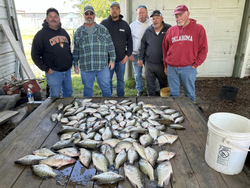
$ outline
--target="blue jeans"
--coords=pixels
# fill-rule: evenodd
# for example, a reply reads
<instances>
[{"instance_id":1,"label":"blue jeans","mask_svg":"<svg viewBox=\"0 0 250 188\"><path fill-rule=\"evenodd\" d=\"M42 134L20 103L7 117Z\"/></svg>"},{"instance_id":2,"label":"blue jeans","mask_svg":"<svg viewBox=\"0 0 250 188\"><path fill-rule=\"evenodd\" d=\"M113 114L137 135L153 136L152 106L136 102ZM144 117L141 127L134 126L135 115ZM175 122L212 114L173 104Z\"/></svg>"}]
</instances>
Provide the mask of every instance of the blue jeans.
<instances>
[{"instance_id":1,"label":"blue jeans","mask_svg":"<svg viewBox=\"0 0 250 188\"><path fill-rule=\"evenodd\" d=\"M110 70L110 85L111 95L113 91L112 83L112 79L114 72L116 72L117 82L117 88L116 86L117 92L117 96L119 97L123 97L125 92L124 91L124 82L125 66L127 64L122 64L121 62L115 63L114 69Z\"/></svg>"},{"instance_id":2,"label":"blue jeans","mask_svg":"<svg viewBox=\"0 0 250 188\"><path fill-rule=\"evenodd\" d=\"M195 83L197 71L197 69L192 68L191 65L186 67L172 67L168 65L167 68L168 81L170 89L170 96L180 97L180 84L182 81L184 91L186 96L190 98L190 99L194 101L196 100L195 91Z\"/></svg>"},{"instance_id":3,"label":"blue jeans","mask_svg":"<svg viewBox=\"0 0 250 188\"><path fill-rule=\"evenodd\" d=\"M95 79L95 77L97 78L97 82L102 92L102 96L105 97L111 97L110 84L110 74L108 66L105 67L105 68L100 71L82 71L81 69L81 77L83 86L83 97L92 97L93 95L93 87Z\"/></svg>"},{"instance_id":4,"label":"blue jeans","mask_svg":"<svg viewBox=\"0 0 250 188\"><path fill-rule=\"evenodd\" d=\"M50 97L55 97L59 98L60 96L61 88L62 90L62 96L65 97L71 97L73 92L71 76L71 69L66 70L68 71L61 72L57 71L53 71L53 73L51 74L47 74L46 72L47 84L48 84L50 88L49 93L50 91Z\"/></svg>"},{"instance_id":5,"label":"blue jeans","mask_svg":"<svg viewBox=\"0 0 250 188\"><path fill-rule=\"evenodd\" d=\"M142 92L143 90L143 82L142 71L143 67L139 67L138 64L138 55L136 54L135 56L134 54L135 62L131 62L133 63L134 75L136 83L136 88L138 92ZM155 85L155 90L158 91L159 91L159 85L157 80L156 78ZM143 63L145 66L145 62L143 59Z\"/></svg>"}]
</instances>

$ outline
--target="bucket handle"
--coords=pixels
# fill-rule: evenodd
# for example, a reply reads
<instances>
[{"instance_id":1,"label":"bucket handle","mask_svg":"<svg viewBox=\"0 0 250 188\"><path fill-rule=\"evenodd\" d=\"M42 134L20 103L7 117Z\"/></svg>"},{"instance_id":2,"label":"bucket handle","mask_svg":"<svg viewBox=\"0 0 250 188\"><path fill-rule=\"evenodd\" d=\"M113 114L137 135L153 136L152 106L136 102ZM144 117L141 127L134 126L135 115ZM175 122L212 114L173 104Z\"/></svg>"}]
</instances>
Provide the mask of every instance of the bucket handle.
<instances>
[{"instance_id":1,"label":"bucket handle","mask_svg":"<svg viewBox=\"0 0 250 188\"><path fill-rule=\"evenodd\" d=\"M226 139L228 138L224 137L225 142L226 141L232 145L238 148L249 152L250 150L237 145L233 143Z\"/></svg>"}]
</instances>

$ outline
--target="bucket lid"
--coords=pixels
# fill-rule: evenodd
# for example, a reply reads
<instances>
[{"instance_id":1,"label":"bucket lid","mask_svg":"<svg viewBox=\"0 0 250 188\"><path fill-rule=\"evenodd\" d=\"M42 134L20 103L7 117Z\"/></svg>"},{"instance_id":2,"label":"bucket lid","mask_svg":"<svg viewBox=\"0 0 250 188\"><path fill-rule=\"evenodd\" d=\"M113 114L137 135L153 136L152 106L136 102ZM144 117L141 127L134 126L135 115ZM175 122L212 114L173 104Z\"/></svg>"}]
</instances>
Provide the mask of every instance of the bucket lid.
<instances>
[{"instance_id":1,"label":"bucket lid","mask_svg":"<svg viewBox=\"0 0 250 188\"><path fill-rule=\"evenodd\" d=\"M209 116L209 120L208 126L221 134L232 137L237 138L246 138L250 139L250 120L247 118L236 114L223 112L218 112L220 113L215 113ZM210 123L210 127L209 125Z\"/></svg>"}]
</instances>

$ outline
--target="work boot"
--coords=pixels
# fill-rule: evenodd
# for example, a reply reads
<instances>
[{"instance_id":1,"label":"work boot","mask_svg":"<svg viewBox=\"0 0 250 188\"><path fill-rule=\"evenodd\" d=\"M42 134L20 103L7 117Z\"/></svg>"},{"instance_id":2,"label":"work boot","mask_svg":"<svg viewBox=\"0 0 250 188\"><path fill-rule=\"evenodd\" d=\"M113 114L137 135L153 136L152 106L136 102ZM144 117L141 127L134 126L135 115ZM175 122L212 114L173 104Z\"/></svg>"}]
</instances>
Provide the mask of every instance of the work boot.
<instances>
[{"instance_id":1,"label":"work boot","mask_svg":"<svg viewBox=\"0 0 250 188\"><path fill-rule=\"evenodd\" d=\"M155 96L160 96L160 91L159 90L155 92Z\"/></svg>"},{"instance_id":2,"label":"work boot","mask_svg":"<svg viewBox=\"0 0 250 188\"><path fill-rule=\"evenodd\" d=\"M140 96L142 96L143 92L144 91L141 91L137 93L138 98Z\"/></svg>"}]
</instances>

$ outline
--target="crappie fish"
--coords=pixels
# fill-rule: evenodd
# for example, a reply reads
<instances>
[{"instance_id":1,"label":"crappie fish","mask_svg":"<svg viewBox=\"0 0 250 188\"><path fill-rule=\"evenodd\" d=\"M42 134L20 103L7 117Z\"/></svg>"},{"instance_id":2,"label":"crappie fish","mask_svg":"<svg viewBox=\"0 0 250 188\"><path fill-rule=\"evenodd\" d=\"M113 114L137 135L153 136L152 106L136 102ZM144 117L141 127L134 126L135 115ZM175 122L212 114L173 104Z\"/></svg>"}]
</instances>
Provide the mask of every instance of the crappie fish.
<instances>
[{"instance_id":1,"label":"crappie fish","mask_svg":"<svg viewBox=\"0 0 250 188\"><path fill-rule=\"evenodd\" d=\"M153 168L156 162L158 157L158 153L155 149L150 147L146 147L145 149L145 153L147 161L152 165Z\"/></svg>"},{"instance_id":2,"label":"crappie fish","mask_svg":"<svg viewBox=\"0 0 250 188\"><path fill-rule=\"evenodd\" d=\"M115 169L117 169L118 170L121 165L127 160L127 154L124 148L116 157L115 160Z\"/></svg>"},{"instance_id":3,"label":"crappie fish","mask_svg":"<svg viewBox=\"0 0 250 188\"><path fill-rule=\"evenodd\" d=\"M110 139L108 139L102 142L102 144L107 144L111 146L112 148L116 147L116 145L120 142L122 141L120 139L116 139L112 138Z\"/></svg>"},{"instance_id":4,"label":"crappie fish","mask_svg":"<svg viewBox=\"0 0 250 188\"><path fill-rule=\"evenodd\" d=\"M88 150L84 148L80 148L80 154L79 159L82 164L87 168L89 168L90 163L92 158L91 152Z\"/></svg>"},{"instance_id":5,"label":"crappie fish","mask_svg":"<svg viewBox=\"0 0 250 188\"><path fill-rule=\"evenodd\" d=\"M63 141L64 140L71 139L73 135L75 132L68 132L66 133L65 133L60 136L60 140Z\"/></svg>"},{"instance_id":6,"label":"crappie fish","mask_svg":"<svg viewBox=\"0 0 250 188\"><path fill-rule=\"evenodd\" d=\"M122 180L124 180L124 177L122 175L112 172L106 172L96 175L92 176L90 180L92 181L96 181L101 184L111 184L116 183Z\"/></svg>"},{"instance_id":7,"label":"crappie fish","mask_svg":"<svg viewBox=\"0 0 250 188\"><path fill-rule=\"evenodd\" d=\"M108 161L105 156L99 153L95 152L93 152L92 155L92 159L93 163L97 170L98 169L100 171L104 172L108 172Z\"/></svg>"},{"instance_id":8,"label":"crappie fish","mask_svg":"<svg viewBox=\"0 0 250 188\"><path fill-rule=\"evenodd\" d=\"M72 107L73 105L74 104L70 104L66 106L63 111L64 112L68 109Z\"/></svg>"},{"instance_id":9,"label":"crappie fish","mask_svg":"<svg viewBox=\"0 0 250 188\"><path fill-rule=\"evenodd\" d=\"M173 174L171 163L169 161L165 161L165 162L160 163L157 168L156 171L158 179L158 185L159 187L163 187L165 185L163 184L168 185L172 172Z\"/></svg>"},{"instance_id":10,"label":"crappie fish","mask_svg":"<svg viewBox=\"0 0 250 188\"><path fill-rule=\"evenodd\" d=\"M70 138L72 139L60 141L56 142L52 147L51 145L51 149L55 149L55 150L70 146L74 140L74 138Z\"/></svg>"},{"instance_id":11,"label":"crappie fish","mask_svg":"<svg viewBox=\"0 0 250 188\"><path fill-rule=\"evenodd\" d=\"M100 141L92 140L88 139L84 139L86 140L83 140L75 144L77 145L84 148L93 148L100 147L100 146L102 142Z\"/></svg>"},{"instance_id":12,"label":"crappie fish","mask_svg":"<svg viewBox=\"0 0 250 188\"><path fill-rule=\"evenodd\" d=\"M140 142L143 147L145 147L149 145L153 142L153 138L148 134L143 134L145 135L142 135L139 139Z\"/></svg>"},{"instance_id":13,"label":"crappie fish","mask_svg":"<svg viewBox=\"0 0 250 188\"><path fill-rule=\"evenodd\" d=\"M169 124L171 125L167 125L172 129L182 130L186 128L185 127L179 124ZM177 119L178 119L178 118L177 117Z\"/></svg>"},{"instance_id":14,"label":"crappie fish","mask_svg":"<svg viewBox=\"0 0 250 188\"><path fill-rule=\"evenodd\" d=\"M61 102L57 107L58 111L62 110L63 108L63 104Z\"/></svg>"},{"instance_id":15,"label":"crappie fish","mask_svg":"<svg viewBox=\"0 0 250 188\"><path fill-rule=\"evenodd\" d=\"M45 164L41 164L39 165L34 165L31 167L33 172L38 176L40 176L42 178L46 179L51 177L55 178L57 175L52 168Z\"/></svg>"},{"instance_id":16,"label":"crappie fish","mask_svg":"<svg viewBox=\"0 0 250 188\"><path fill-rule=\"evenodd\" d=\"M154 170L150 163L146 160L144 159L140 159L139 162L139 167L143 173L144 172L150 179L150 181L154 181Z\"/></svg>"},{"instance_id":17,"label":"crappie fish","mask_svg":"<svg viewBox=\"0 0 250 188\"><path fill-rule=\"evenodd\" d=\"M157 160L157 163L160 163L164 161L168 160L168 161L175 156L175 153L174 152L170 152L165 150L164 151L160 151L159 154L159 156Z\"/></svg>"},{"instance_id":18,"label":"crappie fish","mask_svg":"<svg viewBox=\"0 0 250 188\"><path fill-rule=\"evenodd\" d=\"M133 146L134 148L140 156L141 158L146 159L147 159L145 153L145 148L139 144L135 142L133 142Z\"/></svg>"},{"instance_id":19,"label":"crappie fish","mask_svg":"<svg viewBox=\"0 0 250 188\"><path fill-rule=\"evenodd\" d=\"M105 156L109 162L109 166L112 166L114 163L115 157L116 159L116 154L113 148L109 145L107 145L107 147L105 151Z\"/></svg>"},{"instance_id":20,"label":"crappie fish","mask_svg":"<svg viewBox=\"0 0 250 188\"><path fill-rule=\"evenodd\" d=\"M128 151L128 160L130 164L133 164L138 158L139 160L139 156L136 150L132 147L132 149L131 147Z\"/></svg>"},{"instance_id":21,"label":"crappie fish","mask_svg":"<svg viewBox=\"0 0 250 188\"><path fill-rule=\"evenodd\" d=\"M133 145L131 142L123 141L122 141L120 142L116 145L114 149L116 153L120 153L123 149L126 149L127 152Z\"/></svg>"},{"instance_id":22,"label":"crappie fish","mask_svg":"<svg viewBox=\"0 0 250 188\"><path fill-rule=\"evenodd\" d=\"M133 185L135 185L139 188L143 188L141 173L139 169L137 167L130 164L124 164L124 167L125 175Z\"/></svg>"},{"instance_id":23,"label":"crappie fish","mask_svg":"<svg viewBox=\"0 0 250 188\"><path fill-rule=\"evenodd\" d=\"M38 162L40 161L47 158L48 157L44 157L36 155L29 155L25 156L15 161L14 162L14 163L24 165L32 165L40 163Z\"/></svg>"},{"instance_id":24,"label":"crappie fish","mask_svg":"<svg viewBox=\"0 0 250 188\"><path fill-rule=\"evenodd\" d=\"M58 169L65 165L74 163L77 161L73 158L69 157L65 155L59 154L58 154L47 158L48 159L41 160L39 164L45 164L52 167L57 167Z\"/></svg>"},{"instance_id":25,"label":"crappie fish","mask_svg":"<svg viewBox=\"0 0 250 188\"><path fill-rule=\"evenodd\" d=\"M153 139L153 140L157 140L158 137L160 133L160 131L152 126L151 126L147 128L149 129L148 130L150 135Z\"/></svg>"},{"instance_id":26,"label":"crappie fish","mask_svg":"<svg viewBox=\"0 0 250 188\"><path fill-rule=\"evenodd\" d=\"M70 157L76 157L80 155L80 154L76 148L72 147L71 148L67 148L61 149L57 151L58 153L66 155Z\"/></svg>"},{"instance_id":27,"label":"crappie fish","mask_svg":"<svg viewBox=\"0 0 250 188\"><path fill-rule=\"evenodd\" d=\"M163 134L159 136L157 140L157 142L159 145L159 147L167 143L171 144L179 137L177 135Z\"/></svg>"},{"instance_id":28,"label":"crappie fish","mask_svg":"<svg viewBox=\"0 0 250 188\"><path fill-rule=\"evenodd\" d=\"M112 130L111 132L110 127L106 127L106 128L102 135L102 138L105 142L105 140L113 138L112 137Z\"/></svg>"},{"instance_id":29,"label":"crappie fish","mask_svg":"<svg viewBox=\"0 0 250 188\"><path fill-rule=\"evenodd\" d=\"M32 154L43 157L47 157L57 154L51 151L52 150L45 148L41 148L43 149L39 149L32 152Z\"/></svg>"},{"instance_id":30,"label":"crappie fish","mask_svg":"<svg viewBox=\"0 0 250 188\"><path fill-rule=\"evenodd\" d=\"M58 114L56 113L55 113L51 115L51 121L54 122L58 119L57 118Z\"/></svg>"},{"instance_id":31,"label":"crappie fish","mask_svg":"<svg viewBox=\"0 0 250 188\"><path fill-rule=\"evenodd\" d=\"M182 123L184 121L184 117L183 116L179 116L181 117L176 118L174 122L175 124Z\"/></svg>"}]
</instances>

